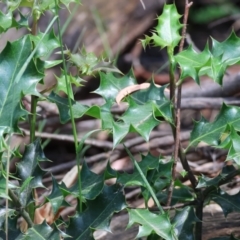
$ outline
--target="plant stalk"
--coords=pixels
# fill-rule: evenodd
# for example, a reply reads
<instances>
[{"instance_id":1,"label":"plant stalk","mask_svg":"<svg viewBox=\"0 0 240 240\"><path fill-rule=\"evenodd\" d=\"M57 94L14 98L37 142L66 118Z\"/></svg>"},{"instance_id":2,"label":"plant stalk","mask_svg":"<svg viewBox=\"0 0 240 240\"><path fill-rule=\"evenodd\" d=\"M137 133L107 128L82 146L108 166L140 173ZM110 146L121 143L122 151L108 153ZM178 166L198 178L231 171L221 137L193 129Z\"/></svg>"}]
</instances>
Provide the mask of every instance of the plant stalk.
<instances>
[{"instance_id":1,"label":"plant stalk","mask_svg":"<svg viewBox=\"0 0 240 240\"><path fill-rule=\"evenodd\" d=\"M69 109L71 120L72 129L73 133L76 156L76 159L78 167L78 176L79 196L79 211L82 212L82 197L81 193L82 191L81 182L81 178L80 159L80 155L78 149L78 140L76 126L73 113L72 105L72 101L70 97L71 96L73 96L71 87L70 82L68 82L67 74L67 70L66 61L64 55L63 45L60 27L60 21L58 16L57 21L57 23L59 39L60 43L61 51L61 55L63 62L63 68L65 77L65 81L67 92ZM59 15L59 9L57 0L55 0L56 15L60 16Z\"/></svg>"},{"instance_id":2,"label":"plant stalk","mask_svg":"<svg viewBox=\"0 0 240 240\"><path fill-rule=\"evenodd\" d=\"M36 112L38 97L37 97L33 95L31 97L31 107L30 124L30 142L32 143L35 139L36 120ZM33 22L31 34L35 36L37 34L38 20L36 17L33 17Z\"/></svg>"},{"instance_id":3,"label":"plant stalk","mask_svg":"<svg viewBox=\"0 0 240 240\"><path fill-rule=\"evenodd\" d=\"M188 172L189 178L194 188L196 187L196 180L193 174L192 173L188 163L185 156L181 153L183 153L180 140L181 122L181 85L177 86L177 83L174 77L174 70L172 66L171 59L170 60L170 98L173 103L174 103L173 116L175 124L175 126L172 126L174 138L174 159L172 169L172 178L168 191L167 206L170 206L174 187L174 183L176 178L176 169L178 158L179 157L180 157L181 162L185 170ZM184 42L186 35L187 22L188 18L189 10L192 4L192 2L190 3L186 0L185 4L185 8L183 24L182 32L181 36L182 36L179 47L179 52L183 51ZM177 87L177 96L176 93L176 85Z\"/></svg>"},{"instance_id":4,"label":"plant stalk","mask_svg":"<svg viewBox=\"0 0 240 240\"><path fill-rule=\"evenodd\" d=\"M25 220L27 223L29 227L33 227L34 223L32 222L31 218L26 210L22 207L20 202L19 201L18 197L15 195L13 191L9 189L9 195L11 199L14 203L15 206L17 207L20 214Z\"/></svg>"}]
</instances>

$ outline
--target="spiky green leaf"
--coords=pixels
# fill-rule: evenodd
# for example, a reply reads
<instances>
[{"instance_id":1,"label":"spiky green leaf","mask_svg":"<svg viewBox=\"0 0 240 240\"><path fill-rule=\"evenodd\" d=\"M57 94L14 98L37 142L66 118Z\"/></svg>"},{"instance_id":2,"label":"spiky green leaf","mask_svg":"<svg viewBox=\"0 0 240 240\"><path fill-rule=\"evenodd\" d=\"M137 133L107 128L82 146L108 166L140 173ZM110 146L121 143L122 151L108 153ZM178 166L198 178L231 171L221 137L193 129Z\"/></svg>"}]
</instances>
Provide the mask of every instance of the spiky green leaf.
<instances>
[{"instance_id":1,"label":"spiky green leaf","mask_svg":"<svg viewBox=\"0 0 240 240\"><path fill-rule=\"evenodd\" d=\"M129 106L126 112L120 117L119 116L119 121L113 123L113 136L114 140L113 141L115 147L124 137L125 137L128 132L136 132L142 136L147 142L149 138L149 136L154 127L156 127L159 123L159 122L155 117L154 112L154 108L151 102L147 102L147 103L143 105L139 105L134 101L131 98L129 101Z\"/></svg>"},{"instance_id":2,"label":"spiky green leaf","mask_svg":"<svg viewBox=\"0 0 240 240\"><path fill-rule=\"evenodd\" d=\"M106 102L111 102L111 103L115 102L115 99L118 93L123 89L129 86L137 84L132 72L130 72L130 73L122 77L116 77L111 73L100 73L100 86L93 92L100 95L104 98Z\"/></svg>"},{"instance_id":3,"label":"spiky green leaf","mask_svg":"<svg viewBox=\"0 0 240 240\"><path fill-rule=\"evenodd\" d=\"M179 33L180 29L182 28L182 24L180 24L179 20L182 16L178 14L175 4L165 4L163 10L162 14L158 17L158 25L157 25L153 34L151 37L146 37L146 39L142 40L143 46L145 46L150 43L152 42L155 46L158 46L162 48L167 47L173 48L177 46L181 38L181 36Z\"/></svg>"},{"instance_id":4,"label":"spiky green leaf","mask_svg":"<svg viewBox=\"0 0 240 240\"><path fill-rule=\"evenodd\" d=\"M145 186L145 184L142 178L136 169L135 169L132 174L124 173L119 173L118 176L117 181L125 186L133 185L136 186ZM159 158L152 156L149 152L148 155L144 156L142 154L142 160L138 163L144 175L147 176L147 172L151 169L155 169L158 168L159 164Z\"/></svg>"},{"instance_id":5,"label":"spiky green leaf","mask_svg":"<svg viewBox=\"0 0 240 240\"><path fill-rule=\"evenodd\" d=\"M53 31L53 30L51 32L47 34L43 37L44 33L39 32L37 35L30 35L31 41L33 41L35 45L36 46L39 42L40 44L35 55L35 57L45 57L50 55L56 48L60 47L60 44L58 38L57 39Z\"/></svg>"},{"instance_id":6,"label":"spiky green leaf","mask_svg":"<svg viewBox=\"0 0 240 240\"><path fill-rule=\"evenodd\" d=\"M120 186L116 185L109 186L104 186L101 194L95 199L87 202L87 209L83 212L71 218L69 225L67 229L67 233L73 238L68 239L83 240L87 240L92 239L92 229L101 229L109 231L109 225L110 217L116 212L120 211L126 207L125 200Z\"/></svg>"},{"instance_id":7,"label":"spiky green leaf","mask_svg":"<svg viewBox=\"0 0 240 240\"><path fill-rule=\"evenodd\" d=\"M18 120L26 115L27 111L22 108L21 104L21 100L24 95L39 95L36 88L37 83L42 79L43 75L39 73L33 61L31 60L23 74L19 73L26 67L25 64L27 61L31 52L32 47L31 42L28 36L26 36L12 43L8 43L0 55L0 77L1 81L0 94L0 127L15 132L19 132L18 125ZM1 134L0 138L3 136Z\"/></svg>"},{"instance_id":8,"label":"spiky green leaf","mask_svg":"<svg viewBox=\"0 0 240 240\"><path fill-rule=\"evenodd\" d=\"M27 230L27 232L25 233L20 234L15 240L27 240L31 239L38 240L60 240L63 233L56 228L52 229L54 228L50 227L45 221L41 224L37 225L35 225ZM65 237L65 234L64 235Z\"/></svg>"},{"instance_id":9,"label":"spiky green leaf","mask_svg":"<svg viewBox=\"0 0 240 240\"><path fill-rule=\"evenodd\" d=\"M85 199L91 200L96 198L101 192L103 188L104 184L104 176L103 174L99 175L89 170L89 169L86 163L84 162L82 166L81 173L81 196ZM79 196L79 191L78 180L72 187L68 189L64 187L62 187L62 190L66 192L65 193L71 194L77 196Z\"/></svg>"},{"instance_id":10,"label":"spiky green leaf","mask_svg":"<svg viewBox=\"0 0 240 240\"><path fill-rule=\"evenodd\" d=\"M198 122L195 122L194 127L191 133L190 140L188 147L198 145L198 143L202 141L209 144L210 145L217 146L221 141L221 136L224 132L226 128L227 125L232 125L232 126L236 131L240 131L240 108L238 107L233 106L229 106L225 104L224 103L218 115L213 122L209 122L203 118Z\"/></svg>"},{"instance_id":11,"label":"spiky green leaf","mask_svg":"<svg viewBox=\"0 0 240 240\"><path fill-rule=\"evenodd\" d=\"M240 192L234 195L230 195L220 190L215 190L208 195L208 199L213 201L217 203L222 209L225 216L226 217L229 213L234 212L240 212L240 208L239 204L240 200Z\"/></svg>"},{"instance_id":12,"label":"spiky green leaf","mask_svg":"<svg viewBox=\"0 0 240 240\"><path fill-rule=\"evenodd\" d=\"M29 202L31 199L32 189L35 188L40 187L44 187L43 183L42 182L42 178L45 173L45 171L43 171L39 165L39 161L44 161L48 160L45 157L40 144L40 140L38 139L32 143L26 146L22 159L17 165L17 169L18 175L21 180L20 185L24 184L24 188L21 188L21 191L19 191L19 196L18 196L22 206L26 206ZM27 185L25 181L31 177L31 181L27 182Z\"/></svg>"},{"instance_id":13,"label":"spiky green leaf","mask_svg":"<svg viewBox=\"0 0 240 240\"><path fill-rule=\"evenodd\" d=\"M170 222L170 221L169 217L167 213L161 214L156 214L152 213L147 209L128 209L129 216L129 220L128 227L131 227L134 223L140 224L139 231L136 237L140 238L143 237L149 236L151 233L155 233L160 236L166 240L175 240L177 239L175 234L173 225Z\"/></svg>"},{"instance_id":14,"label":"spiky green leaf","mask_svg":"<svg viewBox=\"0 0 240 240\"><path fill-rule=\"evenodd\" d=\"M195 239L194 234L195 236L194 231L195 224L198 220L199 221L195 214L193 207L186 207L181 210L177 210L176 214L173 219L172 222L172 223L175 227L175 231L179 239L193 240Z\"/></svg>"}]
</instances>

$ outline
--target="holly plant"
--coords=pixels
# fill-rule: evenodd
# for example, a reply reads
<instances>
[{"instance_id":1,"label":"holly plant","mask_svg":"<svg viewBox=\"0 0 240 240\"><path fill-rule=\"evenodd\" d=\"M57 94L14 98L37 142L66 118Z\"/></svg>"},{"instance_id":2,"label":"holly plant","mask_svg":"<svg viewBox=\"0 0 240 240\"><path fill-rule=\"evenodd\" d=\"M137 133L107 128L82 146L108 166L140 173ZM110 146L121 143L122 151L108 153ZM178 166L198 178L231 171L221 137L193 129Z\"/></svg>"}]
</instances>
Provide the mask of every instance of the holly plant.
<instances>
[{"instance_id":1,"label":"holly plant","mask_svg":"<svg viewBox=\"0 0 240 240\"><path fill-rule=\"evenodd\" d=\"M240 173L239 141L240 121L240 108L224 104L215 120L210 122L203 118L194 124L187 147L183 148L178 138L180 129L178 121L181 99L178 93L186 78L191 78L201 86L200 76L206 75L221 86L227 67L240 62L240 40L233 31L223 43L212 39L211 48L207 43L203 51L197 53L191 45L185 49L181 48L177 53L177 47L183 43L186 30L186 22L180 23L181 17L174 4L165 4L162 13L157 19L157 25L151 34L141 41L143 46L151 45L168 50L170 85L157 86L153 81L144 85L138 84L131 70L126 76L118 70L112 62L89 52L84 48L75 54L63 46L59 21L59 8L68 7L71 2L80 3L75 0L34 1L18 0L16 1L2 1L5 11L0 12L0 31L2 35L12 28L25 28L28 32L22 37L6 44L0 54L0 194L1 201L0 210L0 239L72 239L87 240L94 239L93 234L98 228L110 232L110 221L114 213L124 211L128 213L129 219L128 227L138 224L139 228L136 238L176 240L191 239L202 240L202 217L203 207L211 202L217 203L222 209L225 216L240 209L239 194L230 195L222 190L221 186L229 182ZM64 182L59 182L52 176L52 189L48 192L42 180L47 172L41 166L42 162L49 161L44 154L41 139L36 138L37 106L39 102L50 102L56 104L59 111L59 120L62 125L71 121L75 146L77 173L77 179L70 187ZM100 129L93 129L79 141L75 121L85 116L101 120L101 130L107 131L112 135L113 149L121 145L134 165L132 173L119 172L111 168L110 162L100 174L93 173L86 163L81 161L85 141L91 134ZM161 156L154 156L149 153L141 155L141 160L137 162L134 156L124 143L125 138L131 133L139 135L148 143L151 132L162 123L168 123L171 127L175 143L175 151L170 161ZM186 155L190 148L197 147L201 141L211 146L228 151L227 160L232 162L232 166L225 166L214 179L203 175L196 177L189 166ZM74 99L73 89L83 88L86 75L98 75L100 79L99 87L93 92L104 100L101 105L84 105ZM139 187L146 203L145 208L133 208L127 203L124 191L129 186ZM30 142L21 153L17 147L12 148L11 140L14 136L23 134L19 124L25 121L29 124L30 134ZM61 64L61 74L56 77L56 84L49 89L39 91L38 85L43 85L47 70ZM183 166L185 178L189 178L191 185L185 186L174 174L178 158ZM43 33L38 28L39 18L50 10L53 17ZM112 107L123 102L128 106L123 113L117 116L113 114ZM61 211L74 206L74 215L66 218L61 217ZM49 60L50 52L57 51L61 55L61 60ZM16 172L10 172L10 163L17 158ZM24 106L24 98L31 97L31 108ZM152 198L156 206L154 211L146 204ZM38 190L46 190L42 201L39 200ZM75 75L69 72L67 65L76 68ZM74 205L68 201L69 196L76 200ZM115 179L111 185L105 183L108 179ZM58 27L58 31L52 30L55 23ZM29 9L27 15L21 10ZM170 87L169 97L165 94ZM232 236L223 239L236 239ZM191 8L188 3L187 11ZM170 212L169 209L178 209Z\"/></svg>"}]
</instances>

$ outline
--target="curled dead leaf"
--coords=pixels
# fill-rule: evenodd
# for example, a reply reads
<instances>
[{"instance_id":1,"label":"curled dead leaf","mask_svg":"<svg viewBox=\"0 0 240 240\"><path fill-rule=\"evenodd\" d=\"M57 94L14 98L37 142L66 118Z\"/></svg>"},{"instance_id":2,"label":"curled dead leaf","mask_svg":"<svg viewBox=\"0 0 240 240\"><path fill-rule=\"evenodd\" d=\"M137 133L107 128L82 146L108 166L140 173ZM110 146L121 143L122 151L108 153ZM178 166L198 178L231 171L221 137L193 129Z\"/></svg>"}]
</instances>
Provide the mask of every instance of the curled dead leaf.
<instances>
[{"instance_id":1,"label":"curled dead leaf","mask_svg":"<svg viewBox=\"0 0 240 240\"><path fill-rule=\"evenodd\" d=\"M150 83L141 83L143 84L138 84L129 86L121 90L116 97L116 103L119 105L122 99L133 92L141 90L146 89L150 86ZM167 89L165 89L165 91L170 91ZM158 85L156 85L160 87L162 86Z\"/></svg>"}]
</instances>

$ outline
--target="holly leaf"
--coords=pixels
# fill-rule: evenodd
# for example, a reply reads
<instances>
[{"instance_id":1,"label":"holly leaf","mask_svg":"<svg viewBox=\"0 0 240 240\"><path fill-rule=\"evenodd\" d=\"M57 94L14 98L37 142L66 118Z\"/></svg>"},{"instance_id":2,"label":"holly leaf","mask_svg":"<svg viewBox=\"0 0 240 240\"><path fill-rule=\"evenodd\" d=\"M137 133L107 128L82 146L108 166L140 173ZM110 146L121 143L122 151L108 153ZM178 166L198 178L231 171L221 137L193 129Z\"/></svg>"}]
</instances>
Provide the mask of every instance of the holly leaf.
<instances>
[{"instance_id":1,"label":"holly leaf","mask_svg":"<svg viewBox=\"0 0 240 240\"><path fill-rule=\"evenodd\" d=\"M174 187L171 201L171 205L174 205L180 202L187 202L192 201L194 200L194 196L190 187L186 186L183 184L178 180L176 180L174 184ZM165 203L167 202L168 192L167 190L162 191L160 190L156 195L160 202Z\"/></svg>"},{"instance_id":2,"label":"holly leaf","mask_svg":"<svg viewBox=\"0 0 240 240\"><path fill-rule=\"evenodd\" d=\"M221 136L220 140L221 142L218 147L220 148L224 148L228 150L228 154L226 160L233 160L239 167L240 163L240 149L239 145L240 137L236 130L231 125L227 125L226 129L224 131Z\"/></svg>"},{"instance_id":3,"label":"holly leaf","mask_svg":"<svg viewBox=\"0 0 240 240\"><path fill-rule=\"evenodd\" d=\"M73 114L74 118L80 118L85 115L86 115L99 119L101 119L102 127L104 129L111 129L112 125L113 118L111 112L111 106L112 106L111 102L107 102L103 105L99 107L95 105L91 106L87 106L83 105L78 102L71 100L72 108L73 110ZM53 92L51 92L47 99L51 102L55 103L57 105L59 112L60 122L64 124L65 123L69 121L71 119L70 116L69 107L70 109L69 103L67 98L60 97L60 96Z\"/></svg>"},{"instance_id":4,"label":"holly leaf","mask_svg":"<svg viewBox=\"0 0 240 240\"><path fill-rule=\"evenodd\" d=\"M112 74L114 73L100 73L102 72L99 73L100 77L100 84L98 88L93 92L95 93L102 96L105 100L107 102L111 102L111 103L115 102L115 99L118 93L119 92L123 89L129 86L134 85L136 84L136 80L135 80L132 72L122 77L116 77Z\"/></svg>"},{"instance_id":5,"label":"holly leaf","mask_svg":"<svg viewBox=\"0 0 240 240\"><path fill-rule=\"evenodd\" d=\"M236 34L232 31L230 35L225 41L221 42L219 42L214 39L212 39L212 53L214 57L221 57L222 61L223 62L225 67L236 64L236 63L240 61L240 48L239 46L240 42L240 38L236 36Z\"/></svg>"},{"instance_id":6,"label":"holly leaf","mask_svg":"<svg viewBox=\"0 0 240 240\"><path fill-rule=\"evenodd\" d=\"M84 80L78 77L75 77L70 74L70 75L65 76L64 72L62 70L62 73L60 77L58 77L56 76L57 81L57 85L55 89L55 91L58 95L60 91L64 92L67 96L68 94L66 83L66 78L67 76L67 80L68 84L72 84L76 86L77 87L83 86L82 83ZM69 95L74 101L74 97L72 91L70 91L70 95Z\"/></svg>"},{"instance_id":7,"label":"holly leaf","mask_svg":"<svg viewBox=\"0 0 240 240\"><path fill-rule=\"evenodd\" d=\"M59 185L53 176L52 177L52 190L50 194L46 197L46 202L50 202L52 207L53 212L55 215L60 208L60 207L65 206L71 206L64 200L64 196Z\"/></svg>"},{"instance_id":8,"label":"holly leaf","mask_svg":"<svg viewBox=\"0 0 240 240\"><path fill-rule=\"evenodd\" d=\"M4 175L0 174L0 198L3 198L11 200L9 196L6 193L6 188L10 189L14 189L19 188L13 184L8 180L8 183L6 180L3 176Z\"/></svg>"},{"instance_id":9,"label":"holly leaf","mask_svg":"<svg viewBox=\"0 0 240 240\"><path fill-rule=\"evenodd\" d=\"M151 37L147 36L145 40L141 40L144 47L148 44L152 43L156 46L160 46L161 48L168 47L172 48L172 49L177 46L181 38L181 36L179 32L182 27L182 25L179 21L180 17L182 16L178 14L175 4L165 4L163 10L162 14L157 18L158 20L158 25L157 25L153 34Z\"/></svg>"},{"instance_id":10,"label":"holly leaf","mask_svg":"<svg viewBox=\"0 0 240 240\"><path fill-rule=\"evenodd\" d=\"M176 210L176 214L173 219L172 222L172 223L175 227L175 232L177 233L178 239L182 239L193 240L195 239L194 234L195 236L194 231L195 224L198 220L199 221L195 214L193 207L188 207L190 206L186 207L181 210Z\"/></svg>"},{"instance_id":11,"label":"holly leaf","mask_svg":"<svg viewBox=\"0 0 240 240\"><path fill-rule=\"evenodd\" d=\"M58 38L57 39L53 31L53 30L49 33L44 35L45 34L40 32L36 35L30 35L31 41L33 41L35 45L36 46L39 42L40 44L35 55L35 57L46 57L50 55L56 48L60 47L60 44Z\"/></svg>"},{"instance_id":12,"label":"holly leaf","mask_svg":"<svg viewBox=\"0 0 240 240\"><path fill-rule=\"evenodd\" d=\"M84 162L82 166L81 173L81 196L85 199L92 200L96 198L101 192L103 188L104 184L104 176L103 174L99 175L94 173L95 172L90 171L86 163ZM78 180L72 187L68 189L63 187L62 189L69 194L75 195L77 198L80 194L79 193L79 189Z\"/></svg>"},{"instance_id":13,"label":"holly leaf","mask_svg":"<svg viewBox=\"0 0 240 240\"><path fill-rule=\"evenodd\" d=\"M108 161L107 165L104 172L104 179L107 180L113 178L117 178L118 174L118 172L111 168L110 162Z\"/></svg>"},{"instance_id":14,"label":"holly leaf","mask_svg":"<svg viewBox=\"0 0 240 240\"><path fill-rule=\"evenodd\" d=\"M172 123L172 105L170 101L166 98L164 92L167 86L158 87L153 83L155 82L151 81L150 87L145 89L140 90L133 93L131 96L134 101L140 105L146 104L148 102L152 102L154 107L154 112L155 116L160 117L164 117L165 120L171 123Z\"/></svg>"},{"instance_id":15,"label":"holly leaf","mask_svg":"<svg viewBox=\"0 0 240 240\"><path fill-rule=\"evenodd\" d=\"M24 95L34 95L39 96L36 87L37 83L42 79L43 75L39 73L32 59L27 66L25 62L28 62L32 47L31 42L28 35L24 37L12 43L8 42L6 46L0 55L0 77L1 81L0 96L0 124L4 131L7 129L14 132L19 132L18 123L19 120L29 113L21 107L21 100ZM1 134L0 138L3 136Z\"/></svg>"},{"instance_id":16,"label":"holly leaf","mask_svg":"<svg viewBox=\"0 0 240 240\"><path fill-rule=\"evenodd\" d=\"M200 141L202 141L210 145L217 146L219 145L221 138L221 137L225 130L227 125L232 125L232 126L236 131L240 131L240 107L230 106L223 104L221 109L218 115L213 122L209 122L205 119L203 118L198 122L194 122L194 127L191 133L189 145L188 145L187 149L191 146L197 146Z\"/></svg>"},{"instance_id":17,"label":"holly leaf","mask_svg":"<svg viewBox=\"0 0 240 240\"><path fill-rule=\"evenodd\" d=\"M69 225L67 229L67 233L72 237L68 239L83 240L87 240L92 239L92 229L100 229L110 231L109 226L109 222L112 215L116 212L120 211L126 207L125 200L121 187L117 185L113 185L111 186L104 186L104 187L100 195L96 199L86 202L87 206L86 210L80 214L78 214L70 219Z\"/></svg>"},{"instance_id":18,"label":"holly leaf","mask_svg":"<svg viewBox=\"0 0 240 240\"><path fill-rule=\"evenodd\" d=\"M135 168L132 174L124 173L119 173L116 181L122 184L126 187L127 186L132 186L130 185L137 186L142 186L146 187L146 186L143 180L138 171L137 172ZM158 168L159 163L159 159L158 158L153 156L149 153L146 156L142 155L142 159L138 164L142 171L145 176L147 176L147 173L150 169L154 169Z\"/></svg>"},{"instance_id":19,"label":"holly leaf","mask_svg":"<svg viewBox=\"0 0 240 240\"><path fill-rule=\"evenodd\" d=\"M219 191L215 190L208 195L208 199L213 201L217 203L222 209L225 217L227 217L228 214L232 212L240 212L240 208L239 204L240 198L240 192L234 195L230 195L220 190Z\"/></svg>"},{"instance_id":20,"label":"holly leaf","mask_svg":"<svg viewBox=\"0 0 240 240\"><path fill-rule=\"evenodd\" d=\"M22 159L17 165L17 170L19 179L21 179L20 184L20 185L25 184L24 188L20 188L21 190L18 195L19 199L21 203L24 207L30 202L31 198L32 190L34 188L41 187L45 188L42 182L42 178L45 173L45 171L43 171L39 165L39 161L44 161L48 160L45 157L40 144L40 140L38 139L32 143L26 146L24 154ZM32 179L29 181L27 181L27 185L25 181L25 180L29 180L27 179Z\"/></svg>"},{"instance_id":21,"label":"holly leaf","mask_svg":"<svg viewBox=\"0 0 240 240\"><path fill-rule=\"evenodd\" d=\"M77 67L78 70L81 74L86 75L92 75L96 72L103 71L110 72L114 72L121 73L111 62L107 62L103 60L105 59L99 58L93 53L88 53L84 47L79 53L73 54L68 50L64 52L68 57L70 62Z\"/></svg>"},{"instance_id":22,"label":"holly leaf","mask_svg":"<svg viewBox=\"0 0 240 240\"><path fill-rule=\"evenodd\" d=\"M7 209L7 212L5 207L0 209L0 238L1 240L6 239L17 239L17 238L21 233L20 229L15 226L17 226L19 217L15 215L14 216L15 210L16 209ZM6 228L5 230L6 213L8 216L8 227L7 232L8 230L8 234L6 237L6 232L5 234Z\"/></svg>"},{"instance_id":23,"label":"holly leaf","mask_svg":"<svg viewBox=\"0 0 240 240\"><path fill-rule=\"evenodd\" d=\"M221 56L219 57L215 57L211 55L208 62L205 65L201 70L199 74L200 75L206 75L213 79L216 82L221 85L222 85L223 78L227 67L224 63Z\"/></svg>"},{"instance_id":24,"label":"holly leaf","mask_svg":"<svg viewBox=\"0 0 240 240\"><path fill-rule=\"evenodd\" d=\"M136 237L137 238L145 237L150 235L151 233L155 233L159 236L167 240L175 240L176 238L173 225L170 222L170 221L169 217L167 213L157 215L157 214L152 213L147 209L128 209L129 217L129 222L127 228L131 227L134 223L140 224L139 231Z\"/></svg>"},{"instance_id":25,"label":"holly leaf","mask_svg":"<svg viewBox=\"0 0 240 240\"><path fill-rule=\"evenodd\" d=\"M59 232L57 228L53 229L45 221L41 224L37 225L35 225L27 230L27 232L25 233L20 234L15 240L27 240L31 239L40 240L58 240L62 239L61 237L62 233L60 230ZM67 236L64 233L65 237Z\"/></svg>"},{"instance_id":26,"label":"holly leaf","mask_svg":"<svg viewBox=\"0 0 240 240\"><path fill-rule=\"evenodd\" d=\"M136 132L139 134L147 141L149 140L149 136L154 127L156 127L159 123L159 122L156 118L155 119L153 106L151 102L147 102L147 103L143 105L139 105L134 101L131 99L129 99L129 106L126 112L120 117L118 122L114 122L113 125L113 143L114 147L125 137L127 133L132 132Z\"/></svg>"},{"instance_id":27,"label":"holly leaf","mask_svg":"<svg viewBox=\"0 0 240 240\"><path fill-rule=\"evenodd\" d=\"M8 29L12 28L16 28L18 29L22 27L28 27L28 20L25 16L24 17L20 11L19 12L20 20L18 21L16 21L14 17L12 12L10 11L8 11L5 15L1 10L0 13L0 33L6 32Z\"/></svg>"},{"instance_id":28,"label":"holly leaf","mask_svg":"<svg viewBox=\"0 0 240 240\"><path fill-rule=\"evenodd\" d=\"M14 219L15 215L15 210L10 208L2 207L0 209L0 229L4 230L6 218L7 216L10 219Z\"/></svg>"},{"instance_id":29,"label":"holly leaf","mask_svg":"<svg viewBox=\"0 0 240 240\"><path fill-rule=\"evenodd\" d=\"M199 75L200 70L206 65L211 56L209 49L207 44L205 48L201 53L196 52L193 48L191 44L187 49L179 53L174 57L176 62L180 65L181 69L181 74L180 79L182 80L186 78L186 77L190 77L194 79L198 84L200 84Z\"/></svg>"}]
</instances>

